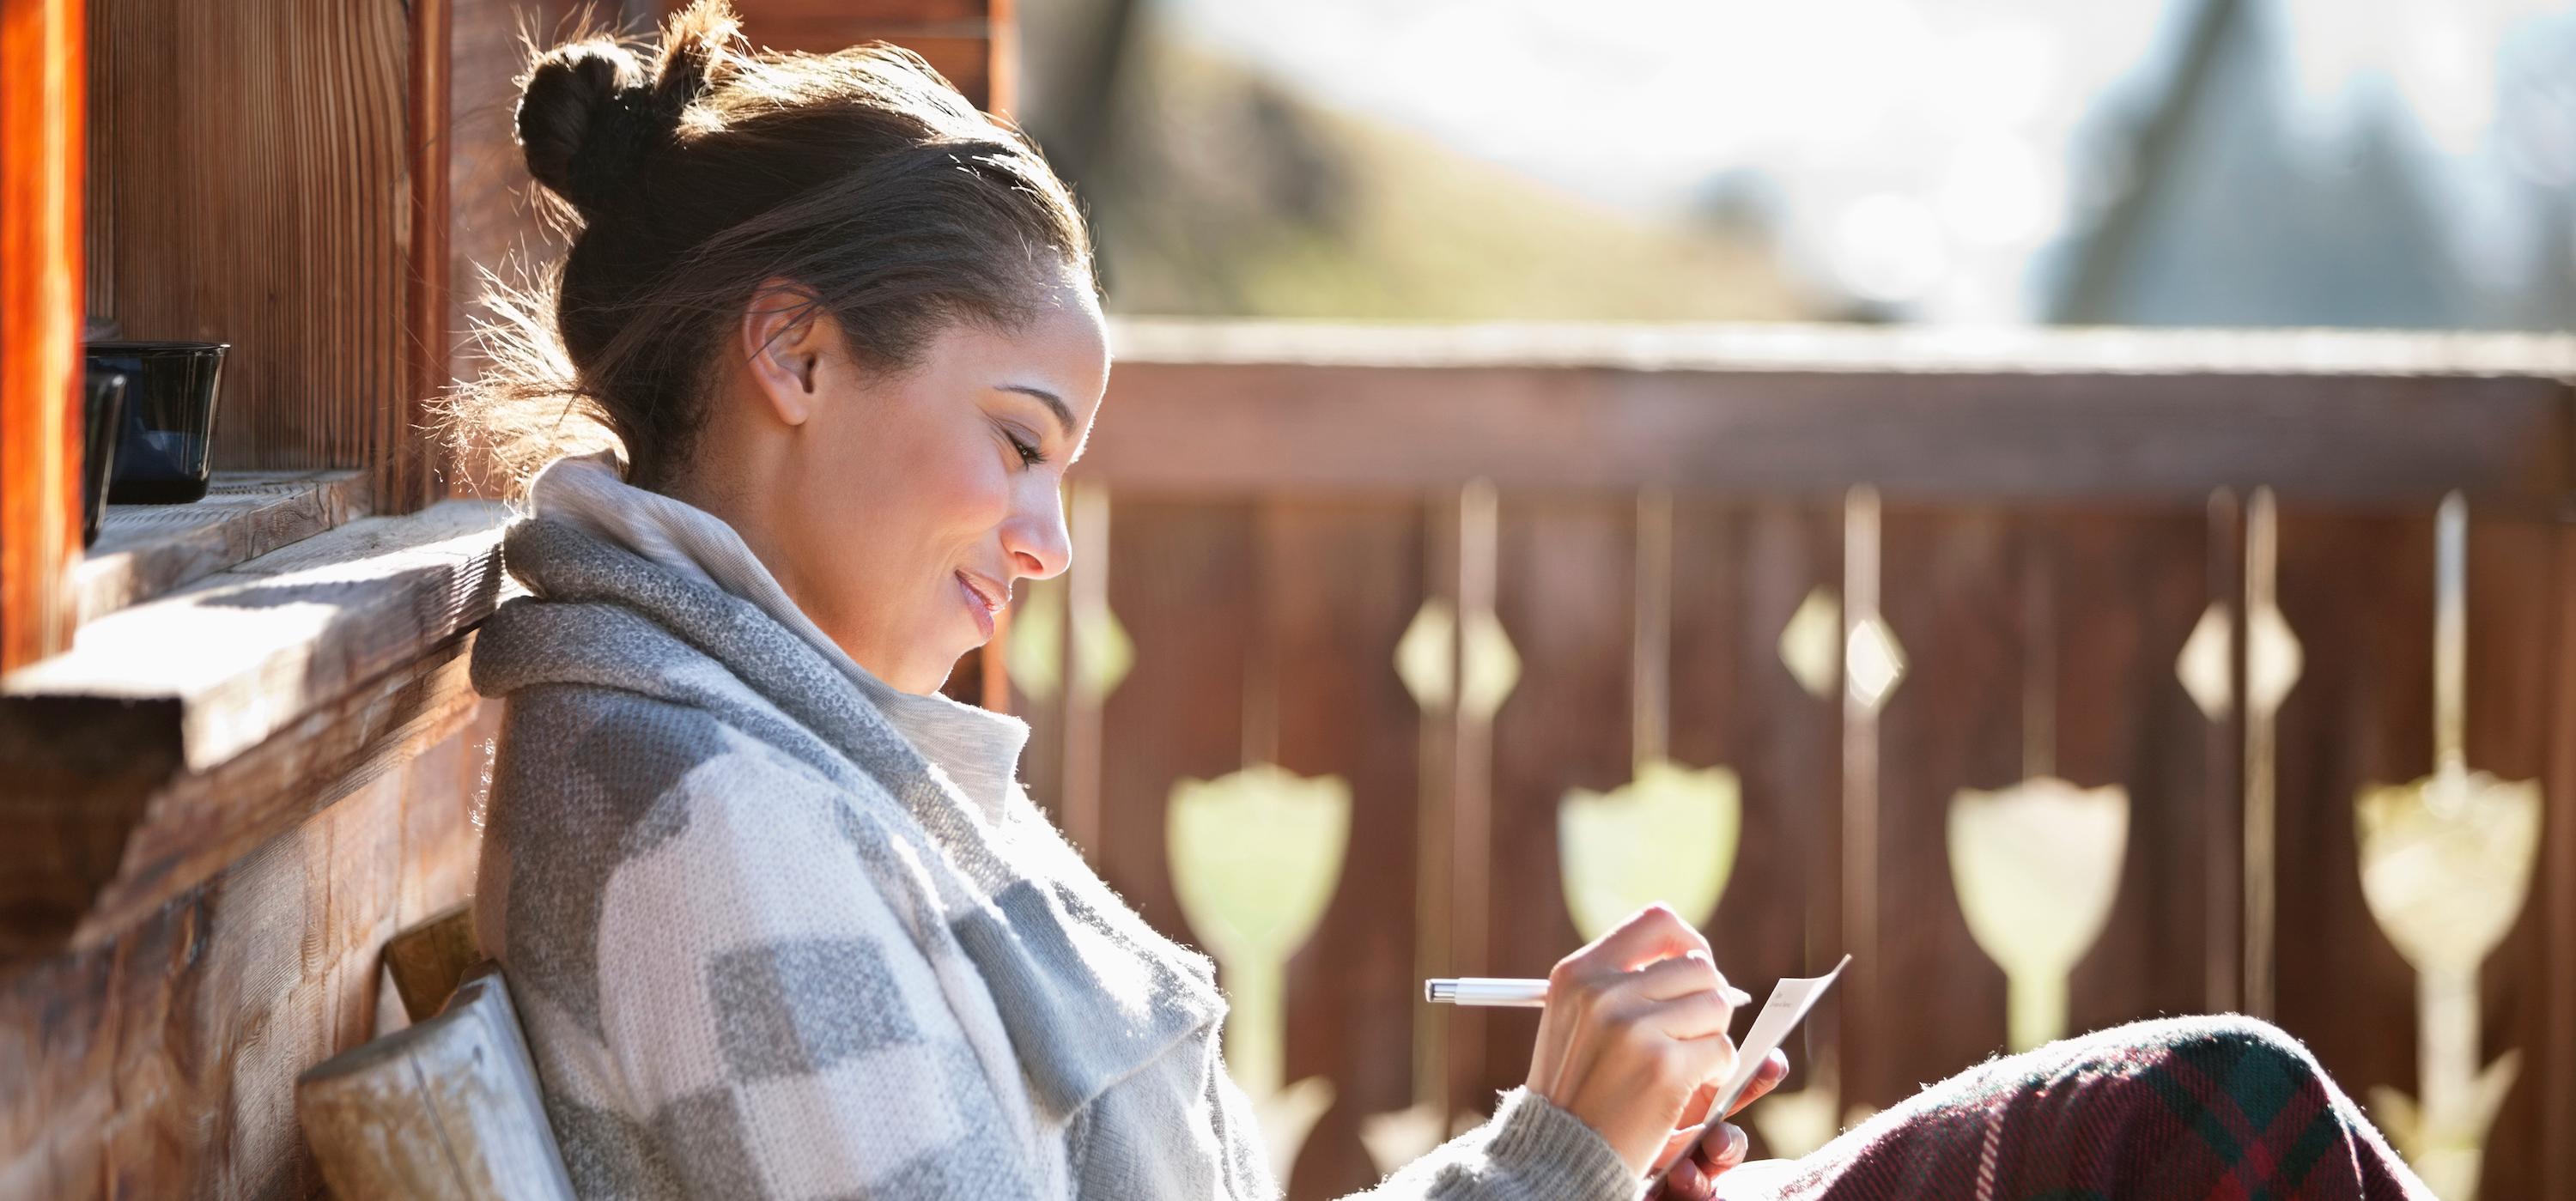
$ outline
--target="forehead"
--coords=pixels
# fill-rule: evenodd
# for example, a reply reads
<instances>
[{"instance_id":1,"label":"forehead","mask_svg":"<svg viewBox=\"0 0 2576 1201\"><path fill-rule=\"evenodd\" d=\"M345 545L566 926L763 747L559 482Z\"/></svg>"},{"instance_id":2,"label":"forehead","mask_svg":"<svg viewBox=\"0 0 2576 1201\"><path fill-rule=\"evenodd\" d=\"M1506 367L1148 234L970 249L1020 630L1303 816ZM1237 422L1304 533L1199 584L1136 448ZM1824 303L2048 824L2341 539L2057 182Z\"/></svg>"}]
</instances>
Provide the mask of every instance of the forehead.
<instances>
[{"instance_id":1,"label":"forehead","mask_svg":"<svg viewBox=\"0 0 2576 1201\"><path fill-rule=\"evenodd\" d=\"M1105 321L1087 289L1063 288L1052 290L1024 320L1005 326L966 322L946 330L937 355L944 367L982 377L963 381L982 388L1039 389L1061 398L1079 419L1085 419L1104 392L1109 365Z\"/></svg>"}]
</instances>

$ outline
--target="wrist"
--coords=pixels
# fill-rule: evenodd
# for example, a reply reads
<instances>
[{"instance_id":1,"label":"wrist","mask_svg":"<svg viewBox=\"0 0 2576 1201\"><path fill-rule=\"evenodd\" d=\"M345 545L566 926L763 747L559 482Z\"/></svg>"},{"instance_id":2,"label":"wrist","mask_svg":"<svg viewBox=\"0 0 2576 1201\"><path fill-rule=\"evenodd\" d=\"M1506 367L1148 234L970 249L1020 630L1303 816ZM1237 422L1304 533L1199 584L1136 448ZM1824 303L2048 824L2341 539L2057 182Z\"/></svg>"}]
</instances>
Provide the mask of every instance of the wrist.
<instances>
[{"instance_id":1,"label":"wrist","mask_svg":"<svg viewBox=\"0 0 2576 1201\"><path fill-rule=\"evenodd\" d=\"M1526 1087L1504 1094L1493 1119L1494 1134L1487 1151L1500 1167L1520 1178L1555 1182L1548 1195L1571 1198L1635 1198L1641 1185L1641 1173L1623 1157L1602 1132L1534 1089Z\"/></svg>"}]
</instances>

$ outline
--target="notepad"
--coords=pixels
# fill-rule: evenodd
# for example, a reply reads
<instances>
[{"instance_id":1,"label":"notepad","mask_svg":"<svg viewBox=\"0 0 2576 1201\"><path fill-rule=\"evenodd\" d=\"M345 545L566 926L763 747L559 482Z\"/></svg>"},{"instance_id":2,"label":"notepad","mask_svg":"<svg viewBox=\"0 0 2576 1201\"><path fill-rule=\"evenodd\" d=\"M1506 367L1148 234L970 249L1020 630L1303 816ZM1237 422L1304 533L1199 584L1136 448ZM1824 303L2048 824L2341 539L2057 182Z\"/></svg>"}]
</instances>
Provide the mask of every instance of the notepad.
<instances>
[{"instance_id":1,"label":"notepad","mask_svg":"<svg viewBox=\"0 0 2576 1201\"><path fill-rule=\"evenodd\" d=\"M1830 972L1815 978L1784 978L1778 981L1744 1037L1739 1041L1736 1065L1722 1085L1704 1124L1689 1146L1695 1147L1724 1119L1756 1077L1762 1062L1778 1047L1832 985L1852 959L1847 953ZM1669 1164L1657 1182L1670 1172Z\"/></svg>"}]
</instances>

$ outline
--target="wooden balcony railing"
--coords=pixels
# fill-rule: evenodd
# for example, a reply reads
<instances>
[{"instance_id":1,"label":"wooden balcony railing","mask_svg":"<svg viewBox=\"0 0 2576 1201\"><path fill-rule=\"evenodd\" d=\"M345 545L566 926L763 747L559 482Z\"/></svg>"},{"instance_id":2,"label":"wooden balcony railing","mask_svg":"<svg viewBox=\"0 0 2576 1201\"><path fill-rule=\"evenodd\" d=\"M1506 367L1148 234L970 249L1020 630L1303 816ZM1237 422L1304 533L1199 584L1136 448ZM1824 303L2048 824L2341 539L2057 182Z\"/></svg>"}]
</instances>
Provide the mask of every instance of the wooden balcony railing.
<instances>
[{"instance_id":1,"label":"wooden balcony railing","mask_svg":"<svg viewBox=\"0 0 2576 1201\"><path fill-rule=\"evenodd\" d=\"M1618 906L1663 897L1703 919L1729 972L1753 988L1857 955L1838 1000L1810 1022L1791 1090L1753 1110L1758 1151L1796 1153L1846 1119L2021 1041L2163 1013L2233 1008L2273 1018L2307 1043L2453 1198L2576 1193L2576 1076L2576 443L2576 346L2566 339L2033 332L1994 337L1797 329L1350 328L1128 322L1093 446L1072 475L1073 570L1022 594L1007 639L1012 702L1036 727L1023 775L1119 890L1165 929L1217 951L1238 1001L1232 1049L1306 1198L1358 1189L1523 1075L1533 1019L1420 1004L1426 974L1539 974Z\"/></svg>"}]
</instances>

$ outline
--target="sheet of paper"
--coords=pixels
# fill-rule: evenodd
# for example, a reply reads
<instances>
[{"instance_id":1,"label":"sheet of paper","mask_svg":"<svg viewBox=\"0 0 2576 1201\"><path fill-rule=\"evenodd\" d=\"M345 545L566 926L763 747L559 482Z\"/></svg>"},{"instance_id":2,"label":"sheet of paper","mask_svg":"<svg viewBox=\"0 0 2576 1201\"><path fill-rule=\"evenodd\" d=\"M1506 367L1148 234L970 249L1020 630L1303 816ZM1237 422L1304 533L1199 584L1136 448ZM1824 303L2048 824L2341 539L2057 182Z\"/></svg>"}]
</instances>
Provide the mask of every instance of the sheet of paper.
<instances>
[{"instance_id":1,"label":"sheet of paper","mask_svg":"<svg viewBox=\"0 0 2576 1201\"><path fill-rule=\"evenodd\" d=\"M1724 1082L1701 1130L1701 1138L1722 1121L1752 1082L1763 1060L1778 1047L1831 986L1851 960L1847 953L1830 972L1816 978L1786 978L1779 980L1744 1037L1739 1040L1736 1066Z\"/></svg>"}]
</instances>

